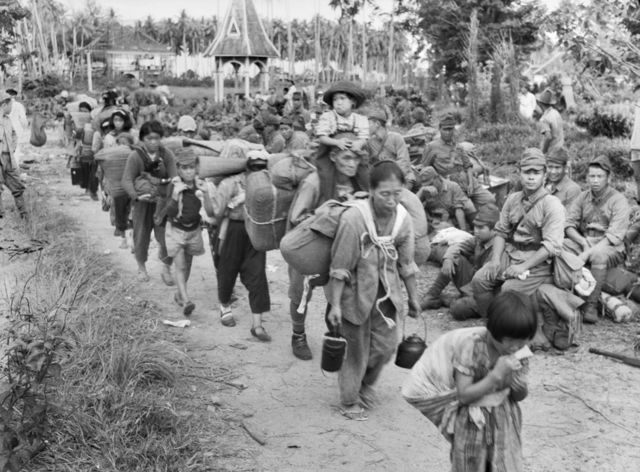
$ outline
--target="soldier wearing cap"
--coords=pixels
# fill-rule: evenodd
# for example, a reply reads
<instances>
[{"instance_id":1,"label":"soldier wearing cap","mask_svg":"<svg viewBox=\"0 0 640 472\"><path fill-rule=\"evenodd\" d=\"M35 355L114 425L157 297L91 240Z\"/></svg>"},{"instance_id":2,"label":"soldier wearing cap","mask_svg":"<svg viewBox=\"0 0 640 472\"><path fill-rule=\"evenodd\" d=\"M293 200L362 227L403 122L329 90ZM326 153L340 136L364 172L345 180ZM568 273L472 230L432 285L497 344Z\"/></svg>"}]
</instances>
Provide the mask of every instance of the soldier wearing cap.
<instances>
[{"instance_id":1,"label":"soldier wearing cap","mask_svg":"<svg viewBox=\"0 0 640 472\"><path fill-rule=\"evenodd\" d=\"M545 187L550 194L559 198L563 205L568 208L572 202L581 192L580 186L568 177L567 172L569 157L567 151L563 148L557 148L550 151L546 156L547 174Z\"/></svg>"},{"instance_id":2,"label":"soldier wearing cap","mask_svg":"<svg viewBox=\"0 0 640 472\"><path fill-rule=\"evenodd\" d=\"M625 197L608 183L612 168L607 156L598 156L589 163L587 175L588 188L577 197L569 208L565 229L566 238L565 247L578 255L585 263L589 264L591 273L596 281L596 288L588 298L583 308L583 322L588 323L597 323L597 307L603 283L607 274L607 270L621 264L625 258L624 238L630 223L630 207Z\"/></svg>"},{"instance_id":3,"label":"soldier wearing cap","mask_svg":"<svg viewBox=\"0 0 640 472\"><path fill-rule=\"evenodd\" d=\"M294 124L290 117L284 117L281 121L279 130L285 140L285 150L289 152L292 151L306 149L309 145L310 141L309 137L304 131L294 130Z\"/></svg>"},{"instance_id":4,"label":"soldier wearing cap","mask_svg":"<svg viewBox=\"0 0 640 472\"><path fill-rule=\"evenodd\" d=\"M447 221L451 218L458 228L466 231L468 226L467 219L471 222L476 212L476 208L471 201L457 183L443 177L432 167L425 167L419 175L421 187L417 194L423 204L431 226L435 226L442 221Z\"/></svg>"},{"instance_id":5,"label":"soldier wearing cap","mask_svg":"<svg viewBox=\"0 0 640 472\"><path fill-rule=\"evenodd\" d=\"M548 88L536 96L537 103L543 112L539 122L542 135L542 139L541 148L542 152L546 154L550 151L564 146L564 140L563 121L561 115L553 106L557 103L554 93Z\"/></svg>"},{"instance_id":6,"label":"soldier wearing cap","mask_svg":"<svg viewBox=\"0 0 640 472\"><path fill-rule=\"evenodd\" d=\"M267 152L271 154L280 153L284 151L286 145L285 140L279 130L279 127L282 119L277 115L269 113L264 113L262 119L262 135L263 143Z\"/></svg>"},{"instance_id":7,"label":"soldier wearing cap","mask_svg":"<svg viewBox=\"0 0 640 472\"><path fill-rule=\"evenodd\" d=\"M178 135L193 139L196 135L197 131L197 125L193 117L189 115L182 115L179 119L177 125Z\"/></svg>"},{"instance_id":8,"label":"soldier wearing cap","mask_svg":"<svg viewBox=\"0 0 640 472\"><path fill-rule=\"evenodd\" d=\"M440 250L444 252L441 257L442 268L435 280L421 301L422 310L440 308L443 303L441 296L442 292L452 280L457 289L467 296L471 298L471 289L467 286L471 281L475 272L492 258L493 240L495 235L494 227L500 217L500 211L496 205L490 203L477 212L473 221L474 231L474 237L449 245L444 245ZM461 318L457 311L453 311L453 304L451 312L455 319Z\"/></svg>"},{"instance_id":9,"label":"soldier wearing cap","mask_svg":"<svg viewBox=\"0 0 640 472\"><path fill-rule=\"evenodd\" d=\"M403 137L399 133L387 130L388 116L383 110L377 109L368 114L370 136L367 142L366 149L369 154L371 164L384 160L391 160L396 162L403 172L409 189L412 189L416 179L411 167L411 165L408 148Z\"/></svg>"},{"instance_id":10,"label":"soldier wearing cap","mask_svg":"<svg viewBox=\"0 0 640 472\"><path fill-rule=\"evenodd\" d=\"M546 167L545 157L539 149L529 148L524 151L520 164L520 173L523 190L509 195L501 211L499 220L495 227L496 235L494 239L492 259L478 271L473 278L471 288L481 316L486 317L488 307L495 294L495 289L502 285L502 290L513 290L530 296L534 295L539 286L544 283L552 283L552 258L558 254L562 247L565 218L565 211L559 199L548 194L544 186Z\"/></svg>"},{"instance_id":11,"label":"soldier wearing cap","mask_svg":"<svg viewBox=\"0 0 640 472\"><path fill-rule=\"evenodd\" d=\"M495 203L495 197L479 183L474 175L473 164L470 157L474 149L465 149L455 138L455 129L456 121L452 114L447 114L441 120L439 126L440 136L428 144L425 148L421 162L422 166L433 166L439 174L457 183L472 201L477 209L489 203Z\"/></svg>"},{"instance_id":12,"label":"soldier wearing cap","mask_svg":"<svg viewBox=\"0 0 640 472\"><path fill-rule=\"evenodd\" d=\"M305 132L308 125L311 121L311 115L309 111L304 108L302 92L300 91L294 91L291 97L291 104L290 111L285 115L290 118L293 124L293 130Z\"/></svg>"},{"instance_id":13,"label":"soldier wearing cap","mask_svg":"<svg viewBox=\"0 0 640 472\"><path fill-rule=\"evenodd\" d=\"M17 210L22 218L25 218L27 214L23 195L25 188L19 177L18 166L15 154L17 145L17 136L9 116L12 108L12 97L3 90L0 90L0 112L2 116L2 128L0 132L0 194L3 185L7 187L13 196Z\"/></svg>"}]
</instances>

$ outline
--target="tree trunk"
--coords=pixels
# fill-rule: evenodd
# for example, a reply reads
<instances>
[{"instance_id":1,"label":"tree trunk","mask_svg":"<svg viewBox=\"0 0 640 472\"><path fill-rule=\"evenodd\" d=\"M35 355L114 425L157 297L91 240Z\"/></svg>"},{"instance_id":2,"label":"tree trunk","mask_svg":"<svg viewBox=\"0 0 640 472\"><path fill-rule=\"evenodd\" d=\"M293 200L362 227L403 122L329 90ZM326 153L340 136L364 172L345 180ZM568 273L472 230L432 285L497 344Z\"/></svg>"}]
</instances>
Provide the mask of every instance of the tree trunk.
<instances>
[{"instance_id":1,"label":"tree trunk","mask_svg":"<svg viewBox=\"0 0 640 472\"><path fill-rule=\"evenodd\" d=\"M393 78L394 70L394 26L393 19L390 19L389 28L389 42L387 74L389 83L394 83L394 76Z\"/></svg>"},{"instance_id":2,"label":"tree trunk","mask_svg":"<svg viewBox=\"0 0 640 472\"><path fill-rule=\"evenodd\" d=\"M363 86L367 79L367 42L366 19L366 0L362 5L362 18L363 22L362 29L362 79Z\"/></svg>"},{"instance_id":3,"label":"tree trunk","mask_svg":"<svg viewBox=\"0 0 640 472\"><path fill-rule=\"evenodd\" d=\"M495 61L492 71L491 83L490 106L490 120L493 124L499 122L501 117L504 116L504 107L501 86L503 71L503 65L498 62L500 61Z\"/></svg>"},{"instance_id":4,"label":"tree trunk","mask_svg":"<svg viewBox=\"0 0 640 472\"><path fill-rule=\"evenodd\" d=\"M48 49L45 42L43 33L42 26L40 19L39 10L37 0L34 0L32 9L36 28L37 37L39 42L40 52L40 61L44 69L48 69L47 65L48 63Z\"/></svg>"},{"instance_id":5,"label":"tree trunk","mask_svg":"<svg viewBox=\"0 0 640 472\"><path fill-rule=\"evenodd\" d=\"M353 18L349 18L348 39L347 59L347 63L345 69L346 80L351 80L353 68L353 25L354 21Z\"/></svg>"},{"instance_id":6,"label":"tree trunk","mask_svg":"<svg viewBox=\"0 0 640 472\"><path fill-rule=\"evenodd\" d=\"M319 15L316 15L314 24L315 28L314 34L315 38L314 51L314 69L315 75L314 84L317 88L318 85L320 72L321 58L320 30L319 22L320 18Z\"/></svg>"},{"instance_id":7,"label":"tree trunk","mask_svg":"<svg viewBox=\"0 0 640 472\"><path fill-rule=\"evenodd\" d=\"M466 50L468 90L468 104L469 114L468 125L471 130L476 129L478 121L478 103L479 99L477 65L478 67L478 40L479 28L477 14L477 9L474 9L471 15L471 19L469 29L469 36Z\"/></svg>"},{"instance_id":8,"label":"tree trunk","mask_svg":"<svg viewBox=\"0 0 640 472\"><path fill-rule=\"evenodd\" d=\"M294 65L295 60L294 53L293 41L292 32L292 21L289 21L287 27L288 58L289 64L289 74L292 80L295 74Z\"/></svg>"}]
</instances>

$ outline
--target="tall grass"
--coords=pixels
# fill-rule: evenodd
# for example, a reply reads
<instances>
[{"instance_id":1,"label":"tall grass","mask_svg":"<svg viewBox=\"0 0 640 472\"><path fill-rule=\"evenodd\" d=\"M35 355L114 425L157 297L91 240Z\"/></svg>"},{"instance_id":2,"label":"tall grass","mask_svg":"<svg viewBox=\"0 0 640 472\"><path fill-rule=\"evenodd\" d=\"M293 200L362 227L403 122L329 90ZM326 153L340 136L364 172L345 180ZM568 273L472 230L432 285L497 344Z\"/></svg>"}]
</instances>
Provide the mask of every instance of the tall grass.
<instances>
[{"instance_id":1,"label":"tall grass","mask_svg":"<svg viewBox=\"0 0 640 472\"><path fill-rule=\"evenodd\" d=\"M63 214L52 212L31 200L29 207L31 216L22 229L33 238L48 242L33 264L33 272L19 281L17 289L7 295L11 314L10 327L3 335L9 348L26 355L12 359L32 359L29 346L45 345L49 371L42 362L36 366L42 374L38 381L31 375L28 386L18 384L27 377L12 375L10 391L37 392L31 399L38 402L39 424L30 429L24 427L25 412L29 409L25 398L12 404L12 410L23 414L8 415L3 427L13 432L14 441L0 452L0 458L11 457L15 464L14 470L27 465L29 470L84 471L100 470L121 471L190 471L215 470L198 436L203 425L180 413L177 406L189 400L184 375L194 368L192 360L156 327L154 306L136 297L135 288L127 285L105 256L97 253L90 243L77 235L75 223ZM15 360L3 365L4 379L18 368ZM22 369L28 374L34 368L23 362Z\"/></svg>"}]
</instances>

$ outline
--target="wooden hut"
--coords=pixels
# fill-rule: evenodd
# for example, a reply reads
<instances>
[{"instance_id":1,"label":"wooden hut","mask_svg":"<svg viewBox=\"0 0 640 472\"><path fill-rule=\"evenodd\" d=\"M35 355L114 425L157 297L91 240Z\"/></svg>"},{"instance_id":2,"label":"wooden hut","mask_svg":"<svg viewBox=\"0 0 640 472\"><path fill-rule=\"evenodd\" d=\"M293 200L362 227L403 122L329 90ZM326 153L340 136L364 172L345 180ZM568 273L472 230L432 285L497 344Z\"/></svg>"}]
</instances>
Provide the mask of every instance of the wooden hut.
<instances>
[{"instance_id":1,"label":"wooden hut","mask_svg":"<svg viewBox=\"0 0 640 472\"><path fill-rule=\"evenodd\" d=\"M109 29L92 50L93 57L103 61L106 65L106 73L112 78L127 74L132 74L141 79L151 78L170 72L171 60L175 55L170 47L155 40L142 32L131 27L117 26Z\"/></svg>"},{"instance_id":2,"label":"wooden hut","mask_svg":"<svg viewBox=\"0 0 640 472\"><path fill-rule=\"evenodd\" d=\"M256 10L253 0L232 0L216 37L205 51L205 56L215 57L217 73L216 88L216 100L223 100L224 96L222 69L224 64L231 63L237 72L241 66L245 66L245 94L248 95L250 90L250 78L248 74L249 67L254 64L259 68L261 77L261 85L264 91L269 88L268 62L270 58L279 57L279 53L266 33L264 26Z\"/></svg>"}]
</instances>

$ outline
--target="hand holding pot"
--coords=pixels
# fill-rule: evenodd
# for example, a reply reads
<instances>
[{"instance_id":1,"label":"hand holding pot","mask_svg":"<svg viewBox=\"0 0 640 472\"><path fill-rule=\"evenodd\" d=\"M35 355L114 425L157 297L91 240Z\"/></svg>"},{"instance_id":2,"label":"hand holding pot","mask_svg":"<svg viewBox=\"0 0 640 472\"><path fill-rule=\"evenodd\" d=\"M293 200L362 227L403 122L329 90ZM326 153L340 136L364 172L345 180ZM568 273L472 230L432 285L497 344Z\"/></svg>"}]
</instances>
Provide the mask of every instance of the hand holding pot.
<instances>
[{"instance_id":1,"label":"hand holding pot","mask_svg":"<svg viewBox=\"0 0 640 472\"><path fill-rule=\"evenodd\" d=\"M341 325L342 315L340 306L332 305L331 309L328 315L328 319L331 324L335 327L339 327Z\"/></svg>"}]
</instances>

